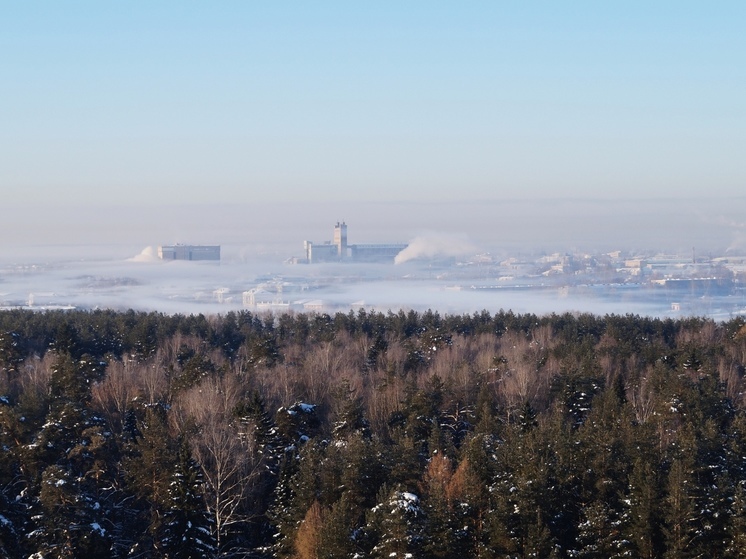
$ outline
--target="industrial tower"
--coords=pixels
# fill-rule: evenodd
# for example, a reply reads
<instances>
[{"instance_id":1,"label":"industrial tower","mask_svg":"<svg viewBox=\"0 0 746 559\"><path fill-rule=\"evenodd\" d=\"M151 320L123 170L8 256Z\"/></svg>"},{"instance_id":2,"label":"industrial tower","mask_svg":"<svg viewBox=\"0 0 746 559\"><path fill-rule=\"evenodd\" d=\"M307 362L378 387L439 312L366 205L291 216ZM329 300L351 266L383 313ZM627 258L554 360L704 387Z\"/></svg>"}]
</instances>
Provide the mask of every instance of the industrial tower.
<instances>
[{"instance_id":1,"label":"industrial tower","mask_svg":"<svg viewBox=\"0 0 746 559\"><path fill-rule=\"evenodd\" d=\"M334 229L334 234L333 243L337 248L337 255L340 260L343 260L347 258L347 227L345 221L341 222L337 222Z\"/></svg>"}]
</instances>

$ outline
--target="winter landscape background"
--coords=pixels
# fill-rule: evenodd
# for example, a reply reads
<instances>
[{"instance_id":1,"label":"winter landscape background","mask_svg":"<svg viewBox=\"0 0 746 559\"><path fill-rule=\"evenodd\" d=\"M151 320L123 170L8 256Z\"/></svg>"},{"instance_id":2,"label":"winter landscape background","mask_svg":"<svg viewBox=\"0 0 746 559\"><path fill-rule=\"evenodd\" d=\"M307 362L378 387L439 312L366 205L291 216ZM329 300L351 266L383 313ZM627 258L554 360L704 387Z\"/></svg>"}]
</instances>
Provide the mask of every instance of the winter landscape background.
<instances>
[{"instance_id":1,"label":"winter landscape background","mask_svg":"<svg viewBox=\"0 0 746 559\"><path fill-rule=\"evenodd\" d=\"M213 313L246 308L241 293L268 283L284 283L286 291L275 299L334 310L364 307L381 311L407 309L460 313L502 309L541 314L570 311L661 316L704 315L724 319L741 313L745 304L741 287L746 231L742 218L746 199L725 202L697 199L674 201L569 201L438 204L303 204L240 206L135 207L86 209L16 206L1 226L5 244L0 260L0 302L6 306L104 308ZM409 242L399 264L362 265L344 264L290 265L289 259L302 253L303 239L327 240L338 214L349 222L351 242ZM659 271L656 277L728 278L733 289L686 292L663 297L657 291L639 288L645 277L619 271L632 259L653 259L662 255L684 262L698 260L700 269ZM222 245L221 263L162 262L157 258L157 246L174 242ZM550 266L564 259L573 259L575 267L560 274L551 274ZM687 299L677 313L672 311L671 304ZM49 243L49 230L54 231L54 243ZM598 266L585 269L591 258Z\"/></svg>"}]
</instances>

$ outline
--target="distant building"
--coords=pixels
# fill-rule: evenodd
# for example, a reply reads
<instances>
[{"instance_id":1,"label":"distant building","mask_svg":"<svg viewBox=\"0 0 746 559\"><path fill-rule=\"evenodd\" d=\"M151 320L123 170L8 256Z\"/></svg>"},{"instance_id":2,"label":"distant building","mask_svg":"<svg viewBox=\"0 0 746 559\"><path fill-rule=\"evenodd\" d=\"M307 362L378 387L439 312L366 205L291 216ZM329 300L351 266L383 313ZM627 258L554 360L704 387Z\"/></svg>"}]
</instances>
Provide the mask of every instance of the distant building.
<instances>
[{"instance_id":1,"label":"distant building","mask_svg":"<svg viewBox=\"0 0 746 559\"><path fill-rule=\"evenodd\" d=\"M332 262L356 262L379 263L393 263L395 258L402 250L406 249L408 245L399 243L377 244L347 244L347 225L343 222L335 224L333 240L320 243L314 243L310 241L304 240L305 262L309 263Z\"/></svg>"},{"instance_id":2,"label":"distant building","mask_svg":"<svg viewBox=\"0 0 746 559\"><path fill-rule=\"evenodd\" d=\"M158 250L159 259L166 260L209 261L220 261L220 246L198 245L187 245L177 244L175 245L168 245L160 246Z\"/></svg>"},{"instance_id":3,"label":"distant building","mask_svg":"<svg viewBox=\"0 0 746 559\"><path fill-rule=\"evenodd\" d=\"M337 246L328 241L322 244L314 243L310 241L304 241L304 248L306 256L306 260L308 263L331 262L343 260L343 257L339 255L339 251Z\"/></svg>"},{"instance_id":4,"label":"distant building","mask_svg":"<svg viewBox=\"0 0 746 559\"><path fill-rule=\"evenodd\" d=\"M646 264L645 260L639 259L633 259L629 260L625 260L624 265L625 268L636 269L640 269L646 266Z\"/></svg>"},{"instance_id":5,"label":"distant building","mask_svg":"<svg viewBox=\"0 0 746 559\"><path fill-rule=\"evenodd\" d=\"M351 253L350 257L353 262L394 262L395 257L403 250L407 248L408 244L356 244L351 246Z\"/></svg>"},{"instance_id":6,"label":"distant building","mask_svg":"<svg viewBox=\"0 0 746 559\"><path fill-rule=\"evenodd\" d=\"M347 242L347 227L345 222L339 223L338 221L335 226L333 243L337 248L337 253L340 259L343 259L347 257L347 251L348 247Z\"/></svg>"},{"instance_id":7,"label":"distant building","mask_svg":"<svg viewBox=\"0 0 746 559\"><path fill-rule=\"evenodd\" d=\"M217 302L222 304L224 303L228 303L232 301L232 297L230 297L230 289L223 287L224 288L219 288L213 292L213 296Z\"/></svg>"}]
</instances>

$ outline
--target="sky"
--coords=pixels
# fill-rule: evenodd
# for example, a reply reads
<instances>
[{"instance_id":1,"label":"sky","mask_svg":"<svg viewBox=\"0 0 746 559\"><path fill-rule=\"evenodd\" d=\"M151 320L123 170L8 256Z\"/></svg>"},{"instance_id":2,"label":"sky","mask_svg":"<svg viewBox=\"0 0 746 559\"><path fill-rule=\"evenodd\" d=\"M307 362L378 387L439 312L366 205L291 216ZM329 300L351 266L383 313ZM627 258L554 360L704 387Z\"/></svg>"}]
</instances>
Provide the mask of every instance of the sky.
<instances>
[{"instance_id":1,"label":"sky","mask_svg":"<svg viewBox=\"0 0 746 559\"><path fill-rule=\"evenodd\" d=\"M396 203L493 203L500 200L660 200L742 198L746 189L746 3L739 1L517 2L513 1L303 2L190 1L40 2L0 1L0 195L6 207L28 204L53 207L198 205L203 204L354 204L372 200Z\"/></svg>"}]
</instances>

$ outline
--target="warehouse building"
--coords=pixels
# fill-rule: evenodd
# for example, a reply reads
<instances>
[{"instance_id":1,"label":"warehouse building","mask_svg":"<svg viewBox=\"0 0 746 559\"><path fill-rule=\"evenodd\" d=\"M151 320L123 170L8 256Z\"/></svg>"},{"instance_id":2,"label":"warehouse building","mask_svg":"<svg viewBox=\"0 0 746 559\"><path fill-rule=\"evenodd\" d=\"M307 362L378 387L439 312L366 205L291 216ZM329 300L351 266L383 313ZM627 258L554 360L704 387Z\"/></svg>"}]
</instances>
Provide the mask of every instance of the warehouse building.
<instances>
[{"instance_id":1,"label":"warehouse building","mask_svg":"<svg viewBox=\"0 0 746 559\"><path fill-rule=\"evenodd\" d=\"M158 255L160 259L165 260L208 261L220 261L220 246L202 245L189 245L177 244L175 245L168 245L160 246L158 250Z\"/></svg>"}]
</instances>

